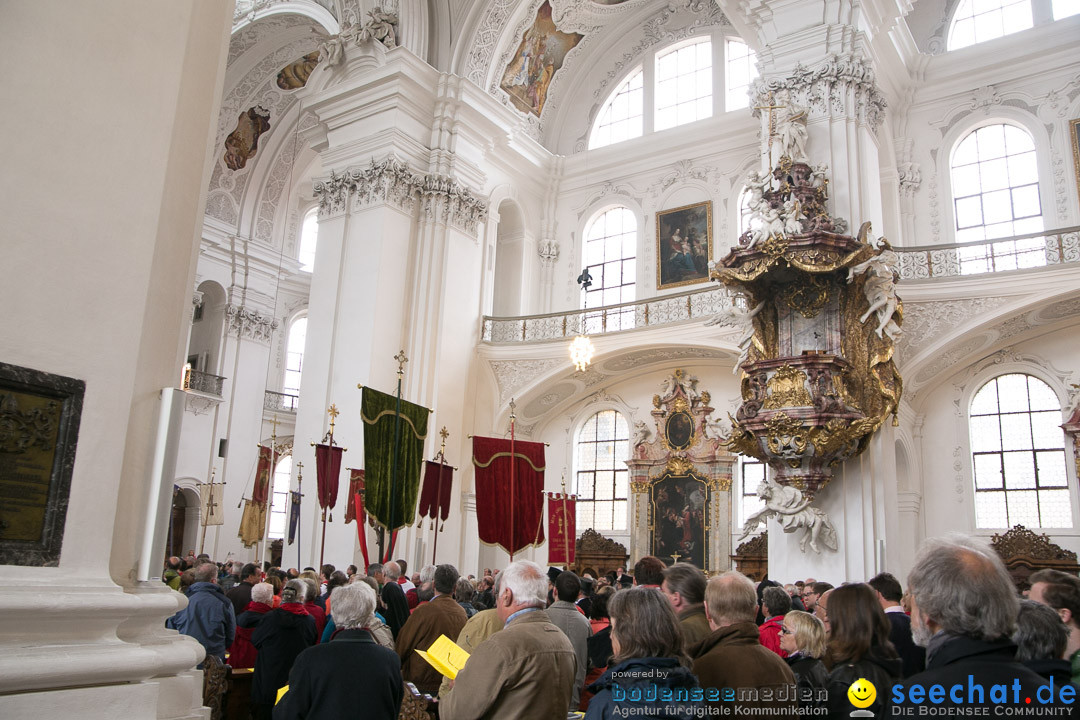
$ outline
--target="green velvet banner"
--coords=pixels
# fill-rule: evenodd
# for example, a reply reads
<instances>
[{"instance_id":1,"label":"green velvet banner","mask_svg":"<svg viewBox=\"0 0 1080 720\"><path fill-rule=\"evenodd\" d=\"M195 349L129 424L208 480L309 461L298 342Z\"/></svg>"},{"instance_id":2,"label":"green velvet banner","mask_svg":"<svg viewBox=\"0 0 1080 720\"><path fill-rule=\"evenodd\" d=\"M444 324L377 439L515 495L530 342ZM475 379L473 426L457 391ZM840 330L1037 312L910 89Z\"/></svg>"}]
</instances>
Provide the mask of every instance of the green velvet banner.
<instances>
[{"instance_id":1,"label":"green velvet banner","mask_svg":"<svg viewBox=\"0 0 1080 720\"><path fill-rule=\"evenodd\" d=\"M364 425L365 485L365 510L382 527L394 530L414 523L429 413L428 409L369 388L363 387L361 415ZM396 411L400 403L400 414Z\"/></svg>"}]
</instances>

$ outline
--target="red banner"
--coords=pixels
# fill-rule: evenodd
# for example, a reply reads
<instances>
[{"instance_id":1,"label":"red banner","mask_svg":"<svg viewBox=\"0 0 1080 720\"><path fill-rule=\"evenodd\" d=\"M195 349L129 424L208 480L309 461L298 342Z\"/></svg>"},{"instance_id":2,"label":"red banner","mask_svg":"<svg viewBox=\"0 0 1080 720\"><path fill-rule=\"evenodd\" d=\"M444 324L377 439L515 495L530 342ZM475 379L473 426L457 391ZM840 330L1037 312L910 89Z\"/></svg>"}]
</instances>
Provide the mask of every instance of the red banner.
<instances>
[{"instance_id":1,"label":"red banner","mask_svg":"<svg viewBox=\"0 0 1080 720\"><path fill-rule=\"evenodd\" d=\"M315 449L318 491L318 497L320 505L323 509L332 509L336 505L339 483L340 469L343 449L339 446L331 446L323 444L317 444Z\"/></svg>"},{"instance_id":2,"label":"red banner","mask_svg":"<svg viewBox=\"0 0 1080 720\"><path fill-rule=\"evenodd\" d=\"M357 505L355 498L357 493L363 493L365 488L364 482L365 472L363 469L356 469L348 468L349 478L348 503L344 522L347 523L354 521L357 517L357 508L359 508L361 518L360 523L362 524L367 517L362 504Z\"/></svg>"},{"instance_id":3,"label":"red banner","mask_svg":"<svg viewBox=\"0 0 1080 720\"><path fill-rule=\"evenodd\" d=\"M543 493L545 464L543 443L519 441L513 441L513 451L509 439L475 436L473 440L473 462L475 469L478 534L482 542L499 546L511 554L544 541L543 514Z\"/></svg>"},{"instance_id":4,"label":"red banner","mask_svg":"<svg viewBox=\"0 0 1080 720\"><path fill-rule=\"evenodd\" d=\"M252 493L252 501L262 506L265 506L269 497L270 478L273 470L273 457L274 453L270 447L260 445L255 481Z\"/></svg>"},{"instance_id":5,"label":"red banner","mask_svg":"<svg viewBox=\"0 0 1080 720\"><path fill-rule=\"evenodd\" d=\"M548 500L548 565L572 565L575 561L576 523L576 496L559 493L546 493Z\"/></svg>"},{"instance_id":6,"label":"red banner","mask_svg":"<svg viewBox=\"0 0 1080 720\"><path fill-rule=\"evenodd\" d=\"M453 467L444 463L439 463L429 461L425 462L425 470L419 504L419 514L421 518L440 519L444 521L448 519L453 480Z\"/></svg>"}]
</instances>

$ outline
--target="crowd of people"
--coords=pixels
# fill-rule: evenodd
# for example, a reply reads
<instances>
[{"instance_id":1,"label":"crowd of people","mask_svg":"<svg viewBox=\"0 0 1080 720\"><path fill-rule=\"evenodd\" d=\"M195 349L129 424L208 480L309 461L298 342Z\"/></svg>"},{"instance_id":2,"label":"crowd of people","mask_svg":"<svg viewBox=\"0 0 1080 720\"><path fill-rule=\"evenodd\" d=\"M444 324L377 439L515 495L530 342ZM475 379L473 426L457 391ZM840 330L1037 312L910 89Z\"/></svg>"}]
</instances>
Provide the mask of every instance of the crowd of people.
<instances>
[{"instance_id":1,"label":"crowd of people","mask_svg":"<svg viewBox=\"0 0 1080 720\"><path fill-rule=\"evenodd\" d=\"M426 566L409 578L404 560L339 571L332 565L301 571L170 557L165 580L188 594L188 605L168 625L200 641L208 653L236 667L254 667L250 710L254 720L358 717L391 720L399 715L405 681L437 700L440 720L494 718L559 719L578 711L588 718L642 717L704 717L714 714L850 717L943 714L962 708L1013 708L1004 714L1071 714L1080 680L1080 578L1046 569L1032 574L1027 599L1020 596L999 557L982 541L957 535L927 541L917 555L905 589L891 573L837 586L811 578L785 585L767 579L756 583L734 570L709 577L688 562L669 565L650 555L640 559L629 575L624 567L597 578L517 560L500 571L462 578L453 565ZM441 635L453 640L471 656L452 680L421 657Z\"/></svg>"}]
</instances>

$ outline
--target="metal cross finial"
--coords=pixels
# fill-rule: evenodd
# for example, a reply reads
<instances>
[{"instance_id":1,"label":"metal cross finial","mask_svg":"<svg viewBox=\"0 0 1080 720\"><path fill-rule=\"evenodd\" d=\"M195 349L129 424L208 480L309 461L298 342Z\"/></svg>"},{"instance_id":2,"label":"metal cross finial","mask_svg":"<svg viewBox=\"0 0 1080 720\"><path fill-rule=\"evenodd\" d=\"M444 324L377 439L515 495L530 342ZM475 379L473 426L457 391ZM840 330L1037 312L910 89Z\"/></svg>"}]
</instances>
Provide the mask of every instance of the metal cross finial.
<instances>
[{"instance_id":1,"label":"metal cross finial","mask_svg":"<svg viewBox=\"0 0 1080 720\"><path fill-rule=\"evenodd\" d=\"M280 424L275 413L272 417L271 426L272 424L272 438L276 439L276 427Z\"/></svg>"},{"instance_id":2,"label":"metal cross finial","mask_svg":"<svg viewBox=\"0 0 1080 720\"><path fill-rule=\"evenodd\" d=\"M330 423L331 432L335 424L336 417L341 413L336 409L336 404L332 404L327 411L331 418Z\"/></svg>"},{"instance_id":3,"label":"metal cross finial","mask_svg":"<svg viewBox=\"0 0 1080 720\"><path fill-rule=\"evenodd\" d=\"M512 397L509 403L510 413L510 420L516 419L516 413L515 415L516 407L516 403Z\"/></svg>"},{"instance_id":4,"label":"metal cross finial","mask_svg":"<svg viewBox=\"0 0 1080 720\"><path fill-rule=\"evenodd\" d=\"M444 455L446 440L449 435L449 433L444 425L439 433L442 438L440 453Z\"/></svg>"},{"instance_id":5,"label":"metal cross finial","mask_svg":"<svg viewBox=\"0 0 1080 720\"><path fill-rule=\"evenodd\" d=\"M394 356L394 359L398 361L399 366L397 374L400 377L404 374L404 365L409 361L405 354L404 349L401 349L398 354Z\"/></svg>"},{"instance_id":6,"label":"metal cross finial","mask_svg":"<svg viewBox=\"0 0 1080 720\"><path fill-rule=\"evenodd\" d=\"M562 472L561 481L561 488L564 495L566 494L566 486L565 471L565 467Z\"/></svg>"},{"instance_id":7,"label":"metal cross finial","mask_svg":"<svg viewBox=\"0 0 1080 720\"><path fill-rule=\"evenodd\" d=\"M303 463L301 462L297 462L296 465L298 473L298 486L300 481L302 481L302 473Z\"/></svg>"},{"instance_id":8,"label":"metal cross finial","mask_svg":"<svg viewBox=\"0 0 1080 720\"><path fill-rule=\"evenodd\" d=\"M215 514L213 509L219 505L214 500L214 495L213 491L216 472L216 467L212 467L212 471L209 484L210 488L209 495L207 501L207 520Z\"/></svg>"}]
</instances>

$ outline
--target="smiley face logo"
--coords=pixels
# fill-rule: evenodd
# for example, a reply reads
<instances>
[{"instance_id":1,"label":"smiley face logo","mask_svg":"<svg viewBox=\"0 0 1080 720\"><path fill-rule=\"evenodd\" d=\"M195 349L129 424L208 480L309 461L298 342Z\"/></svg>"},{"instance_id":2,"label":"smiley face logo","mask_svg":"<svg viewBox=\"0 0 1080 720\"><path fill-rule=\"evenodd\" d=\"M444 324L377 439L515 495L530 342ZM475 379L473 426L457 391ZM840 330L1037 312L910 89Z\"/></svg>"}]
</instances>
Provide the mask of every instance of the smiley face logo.
<instances>
[{"instance_id":1,"label":"smiley face logo","mask_svg":"<svg viewBox=\"0 0 1080 720\"><path fill-rule=\"evenodd\" d=\"M871 682L864 678L860 678L849 686L847 695L851 704L857 708L864 709L870 706L876 700L876 688Z\"/></svg>"}]
</instances>

